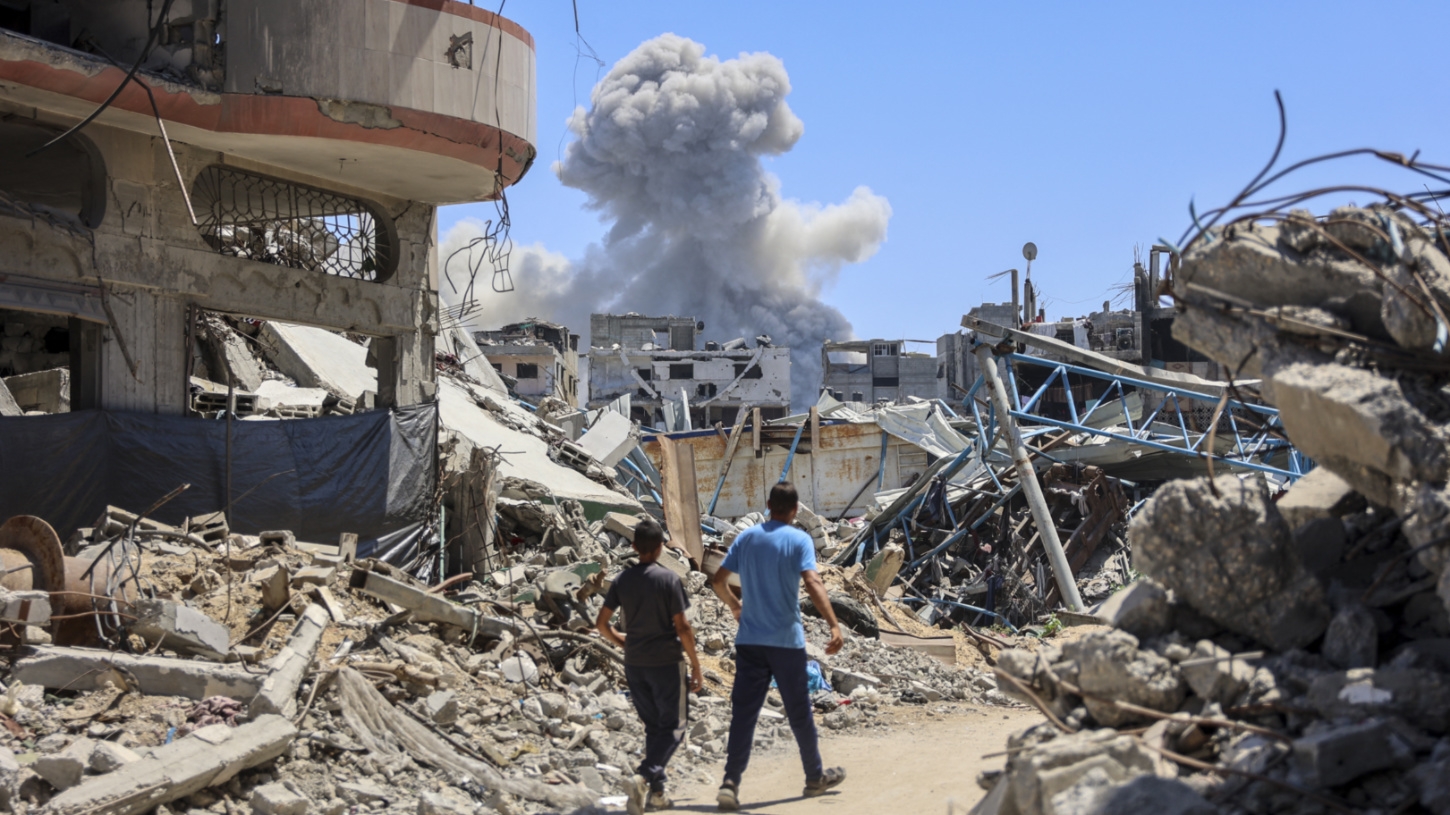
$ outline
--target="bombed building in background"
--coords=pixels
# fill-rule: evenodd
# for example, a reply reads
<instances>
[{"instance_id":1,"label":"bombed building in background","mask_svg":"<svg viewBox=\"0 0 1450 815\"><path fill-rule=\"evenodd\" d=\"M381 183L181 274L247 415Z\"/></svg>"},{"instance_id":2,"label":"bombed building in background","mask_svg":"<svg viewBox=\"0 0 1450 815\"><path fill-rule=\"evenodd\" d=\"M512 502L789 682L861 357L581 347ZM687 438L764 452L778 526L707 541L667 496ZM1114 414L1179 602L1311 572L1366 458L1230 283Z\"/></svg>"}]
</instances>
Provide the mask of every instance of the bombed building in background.
<instances>
[{"instance_id":1,"label":"bombed building in background","mask_svg":"<svg viewBox=\"0 0 1450 815\"><path fill-rule=\"evenodd\" d=\"M772 346L769 336L760 336L751 341L741 338L722 343L706 342L702 349L698 339L705 326L694 318L648 317L633 313L624 315L591 314L591 347L589 353L589 408L598 408L629 395L633 419L647 425L675 430L735 423L742 408L758 408L765 419L779 418L789 413L791 392L791 349Z\"/></svg>"},{"instance_id":2,"label":"bombed building in background","mask_svg":"<svg viewBox=\"0 0 1450 815\"><path fill-rule=\"evenodd\" d=\"M512 383L514 392L525 399L536 402L542 398L553 397L576 409L579 404L579 335L570 333L567 327L543 320L533 319L507 325L498 330L474 331L472 336L495 371Z\"/></svg>"},{"instance_id":3,"label":"bombed building in background","mask_svg":"<svg viewBox=\"0 0 1450 815\"><path fill-rule=\"evenodd\" d=\"M878 402L897 403L913 399L929 399L938 396L938 368L936 358L930 354L904 350L905 340L873 340L823 343L821 351L822 390L839 401L870 405Z\"/></svg>"}]
</instances>

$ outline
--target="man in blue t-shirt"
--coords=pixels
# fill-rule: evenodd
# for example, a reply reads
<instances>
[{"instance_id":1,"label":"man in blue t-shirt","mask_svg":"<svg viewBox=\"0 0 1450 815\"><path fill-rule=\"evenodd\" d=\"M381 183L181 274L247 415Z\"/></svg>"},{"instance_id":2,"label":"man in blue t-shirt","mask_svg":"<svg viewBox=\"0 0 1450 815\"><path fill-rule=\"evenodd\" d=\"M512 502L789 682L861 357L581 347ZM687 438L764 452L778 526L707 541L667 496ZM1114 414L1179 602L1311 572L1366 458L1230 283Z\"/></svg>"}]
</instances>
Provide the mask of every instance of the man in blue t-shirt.
<instances>
[{"instance_id":1,"label":"man in blue t-shirt","mask_svg":"<svg viewBox=\"0 0 1450 815\"><path fill-rule=\"evenodd\" d=\"M807 683L805 637L800 615L799 590L802 579L811 601L830 624L831 638L825 652L829 655L839 652L845 642L817 569L812 538L792 525L799 507L798 491L787 481L773 486L767 503L771 520L742 532L734 541L712 581L713 589L739 622L736 644L736 669L731 699L733 707L724 779L716 800L721 810L739 809L739 783L749 761L757 719L773 678L775 680L800 752L806 778L803 796L816 797L845 780L843 768L823 768ZM743 598L737 599L727 583L730 574L739 574Z\"/></svg>"}]
</instances>

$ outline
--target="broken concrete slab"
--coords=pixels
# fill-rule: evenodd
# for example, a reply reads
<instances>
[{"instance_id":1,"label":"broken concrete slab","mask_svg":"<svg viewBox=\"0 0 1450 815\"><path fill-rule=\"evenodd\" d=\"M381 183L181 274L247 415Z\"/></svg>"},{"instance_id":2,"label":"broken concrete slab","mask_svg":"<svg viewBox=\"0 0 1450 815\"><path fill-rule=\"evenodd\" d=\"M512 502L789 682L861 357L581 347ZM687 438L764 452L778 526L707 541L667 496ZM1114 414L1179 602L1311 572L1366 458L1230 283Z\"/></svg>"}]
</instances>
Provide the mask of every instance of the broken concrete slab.
<instances>
[{"instance_id":1,"label":"broken concrete slab","mask_svg":"<svg viewBox=\"0 0 1450 815\"><path fill-rule=\"evenodd\" d=\"M638 427L626 417L613 411L603 411L594 425L578 439L577 445L606 467L614 467L633 449L638 445L640 436Z\"/></svg>"},{"instance_id":2,"label":"broken concrete slab","mask_svg":"<svg viewBox=\"0 0 1450 815\"><path fill-rule=\"evenodd\" d=\"M865 578L878 595L884 595L894 581L904 562L905 551L902 546L895 544L887 544L867 564L865 570Z\"/></svg>"},{"instance_id":3,"label":"broken concrete slab","mask_svg":"<svg viewBox=\"0 0 1450 815\"><path fill-rule=\"evenodd\" d=\"M367 347L351 341L340 335L323 329L268 320L263 326L259 338L266 355L279 369L297 382L299 386L325 389L340 399L357 400L364 391L377 391L377 371L367 366Z\"/></svg>"},{"instance_id":4,"label":"broken concrete slab","mask_svg":"<svg viewBox=\"0 0 1450 815\"><path fill-rule=\"evenodd\" d=\"M24 411L16 401L3 379L0 379L0 416L18 416L23 415Z\"/></svg>"},{"instance_id":5,"label":"broken concrete slab","mask_svg":"<svg viewBox=\"0 0 1450 815\"><path fill-rule=\"evenodd\" d=\"M410 610L418 621L445 623L487 638L497 638L506 632L515 635L519 627L509 621L484 615L474 609L454 603L442 597L411 586L380 573L354 567L350 584L352 588Z\"/></svg>"},{"instance_id":6,"label":"broken concrete slab","mask_svg":"<svg viewBox=\"0 0 1450 815\"><path fill-rule=\"evenodd\" d=\"M4 384L14 401L22 411L31 412L37 411L50 414L70 412L70 371L64 367L47 370L10 376L3 379Z\"/></svg>"},{"instance_id":7,"label":"broken concrete slab","mask_svg":"<svg viewBox=\"0 0 1450 815\"><path fill-rule=\"evenodd\" d=\"M1423 414L1406 397L1398 381L1369 371L1336 364L1320 365L1297 364L1285 368L1272 377L1281 420L1299 450L1333 472L1377 504L1388 506L1396 503L1392 484L1413 481L1444 482L1450 460L1443 439Z\"/></svg>"},{"instance_id":8,"label":"broken concrete slab","mask_svg":"<svg viewBox=\"0 0 1450 815\"><path fill-rule=\"evenodd\" d=\"M268 715L234 728L221 724L204 727L186 737L152 749L149 755L128 765L125 772L95 777L68 789L51 799L46 810L47 815L140 815L168 802L186 797L205 788L226 783L242 771L274 759L283 754L296 737L297 731L284 717Z\"/></svg>"},{"instance_id":9,"label":"broken concrete slab","mask_svg":"<svg viewBox=\"0 0 1450 815\"><path fill-rule=\"evenodd\" d=\"M148 643L175 651L180 654L201 656L208 659L221 660L230 648L230 631L203 613L186 605L168 600L154 599L140 599L131 606L136 619L128 624L128 631L140 637Z\"/></svg>"},{"instance_id":10,"label":"broken concrete slab","mask_svg":"<svg viewBox=\"0 0 1450 815\"><path fill-rule=\"evenodd\" d=\"M138 656L101 650L47 645L35 647L32 654L15 662L12 673L13 678L28 685L77 691L99 689L110 683L125 688L133 677L140 692L148 695L179 696L197 700L212 696L227 696L244 699L253 697L261 687L261 676L233 666L152 656Z\"/></svg>"},{"instance_id":11,"label":"broken concrete slab","mask_svg":"<svg viewBox=\"0 0 1450 815\"><path fill-rule=\"evenodd\" d=\"M1291 529L1295 529L1308 522L1322 518L1339 518L1349 513L1364 509L1364 499L1345 481L1328 468L1317 467L1294 483L1276 503L1278 510Z\"/></svg>"},{"instance_id":12,"label":"broken concrete slab","mask_svg":"<svg viewBox=\"0 0 1450 815\"><path fill-rule=\"evenodd\" d=\"M1211 482L1205 478L1168 482L1156 492L1130 524L1129 541L1141 569L1216 624L1280 650L1302 647L1319 638L1329 623L1330 611L1320 584L1305 568L1291 545L1290 531L1274 507L1262 482L1226 474Z\"/></svg>"},{"instance_id":13,"label":"broken concrete slab","mask_svg":"<svg viewBox=\"0 0 1450 815\"><path fill-rule=\"evenodd\" d=\"M330 617L323 605L311 604L299 618L289 638L288 643L268 664L269 670L258 692L248 705L248 715L254 718L261 715L276 714L290 718L296 713L298 689L310 670L320 644L322 635L330 621Z\"/></svg>"},{"instance_id":14,"label":"broken concrete slab","mask_svg":"<svg viewBox=\"0 0 1450 815\"><path fill-rule=\"evenodd\" d=\"M622 537L633 544L635 530L640 521L639 517L616 512L612 512L604 514L603 521L606 530Z\"/></svg>"},{"instance_id":15,"label":"broken concrete slab","mask_svg":"<svg viewBox=\"0 0 1450 815\"><path fill-rule=\"evenodd\" d=\"M268 610L273 611L280 609L290 601L290 574L284 565L277 564L254 571L251 575L251 582L258 586L261 592L261 598L263 607Z\"/></svg>"}]
</instances>

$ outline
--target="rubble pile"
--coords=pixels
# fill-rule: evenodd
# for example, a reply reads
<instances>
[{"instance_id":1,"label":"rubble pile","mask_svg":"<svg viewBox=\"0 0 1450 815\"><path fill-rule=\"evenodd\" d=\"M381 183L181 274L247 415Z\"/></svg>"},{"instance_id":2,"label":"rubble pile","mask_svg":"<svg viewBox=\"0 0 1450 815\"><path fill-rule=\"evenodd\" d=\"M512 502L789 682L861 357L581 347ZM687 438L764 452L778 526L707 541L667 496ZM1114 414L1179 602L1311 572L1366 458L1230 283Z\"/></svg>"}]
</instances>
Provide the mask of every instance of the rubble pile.
<instances>
[{"instance_id":1,"label":"rubble pile","mask_svg":"<svg viewBox=\"0 0 1450 815\"><path fill-rule=\"evenodd\" d=\"M624 690L621 655L589 629L613 573L633 562L631 517L586 522L577 501L554 507L513 499L501 501L500 569L431 586L379 560L357 559L355 538L328 544L300 541L288 531L234 534L218 512L172 526L113 507L63 545L43 521L23 515L0 527L0 560L30 559L49 570L52 557L37 555L44 540L70 576L96 565L79 607L65 598L77 581L54 593L5 580L0 603L0 808L19 813L280 813L376 811L434 813L570 811L624 802L622 784L637 763L643 732ZM829 638L823 620L807 618L808 640L825 682L813 696L825 729L876 726L890 705L997 701L994 679L980 671L849 631L846 650L828 659L819 648ZM692 696L688 742L671 765L673 778L711 783L725 755L734 620L712 593L706 577L673 549L665 560L684 577L707 672L706 689ZM756 734L758 748L794 749L779 699L772 693ZM826 569L844 605L852 602L845 584L860 573ZM871 622L886 631L898 625L885 615Z\"/></svg>"},{"instance_id":2,"label":"rubble pile","mask_svg":"<svg viewBox=\"0 0 1450 815\"><path fill-rule=\"evenodd\" d=\"M1237 373L1237 388L1256 389L1279 410L1290 441L1318 466L1284 491L1259 474L1218 468L1218 477L1169 482L1134 517L1128 534L1136 568L1147 576L1104 602L1096 614L1111 626L1036 652L1006 651L996 666L1005 692L1039 707L1050 720L1012 738L1006 773L982 781L991 791L975 813L1241 813L1450 812L1450 509L1445 309L1450 302L1450 251L1439 223L1424 227L1404 207L1339 208L1321 219L1302 212L1247 218L1198 236L1168 287L1179 308L1173 335Z\"/></svg>"}]
</instances>

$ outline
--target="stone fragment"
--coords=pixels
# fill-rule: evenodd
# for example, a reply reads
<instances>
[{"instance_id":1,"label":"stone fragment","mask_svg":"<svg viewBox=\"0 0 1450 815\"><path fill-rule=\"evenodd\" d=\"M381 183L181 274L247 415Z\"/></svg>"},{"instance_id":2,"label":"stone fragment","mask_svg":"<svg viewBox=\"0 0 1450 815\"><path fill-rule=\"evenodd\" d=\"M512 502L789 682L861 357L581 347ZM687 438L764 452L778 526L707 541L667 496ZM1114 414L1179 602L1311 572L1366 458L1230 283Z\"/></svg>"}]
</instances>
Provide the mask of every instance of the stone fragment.
<instances>
[{"instance_id":1,"label":"stone fragment","mask_svg":"<svg viewBox=\"0 0 1450 815\"><path fill-rule=\"evenodd\" d=\"M360 804L386 803L399 797L396 793L378 785L367 781L340 782L336 786L339 795L346 800Z\"/></svg>"},{"instance_id":2,"label":"stone fragment","mask_svg":"<svg viewBox=\"0 0 1450 815\"><path fill-rule=\"evenodd\" d=\"M569 709L568 697L559 693L541 693L537 698L541 707L541 711L546 718L555 719L563 719L567 717Z\"/></svg>"},{"instance_id":3,"label":"stone fragment","mask_svg":"<svg viewBox=\"0 0 1450 815\"><path fill-rule=\"evenodd\" d=\"M1090 775L1106 776L1107 784L1154 772L1155 760L1140 741L1111 730L1095 730L1060 736L1014 758L1006 781L1011 787L1003 796L1011 799L1001 813L1055 813L1052 799Z\"/></svg>"},{"instance_id":4,"label":"stone fragment","mask_svg":"<svg viewBox=\"0 0 1450 815\"><path fill-rule=\"evenodd\" d=\"M635 529L640 522L640 518L622 513L612 512L604 514L603 522L606 530L620 536L631 543L633 542Z\"/></svg>"},{"instance_id":5,"label":"stone fragment","mask_svg":"<svg viewBox=\"0 0 1450 815\"><path fill-rule=\"evenodd\" d=\"M1315 787L1341 786L1365 774L1394 766L1412 764L1414 759L1413 750L1382 720L1371 721L1327 729L1295 740L1293 747L1294 767L1306 783Z\"/></svg>"},{"instance_id":6,"label":"stone fragment","mask_svg":"<svg viewBox=\"0 0 1450 815\"><path fill-rule=\"evenodd\" d=\"M1225 707L1232 706L1253 680L1256 670L1241 659L1232 659L1229 651L1208 640L1201 640L1196 644L1191 656L1180 665L1180 671L1195 694L1207 701L1217 703Z\"/></svg>"},{"instance_id":7,"label":"stone fragment","mask_svg":"<svg viewBox=\"0 0 1450 815\"><path fill-rule=\"evenodd\" d=\"M48 623L52 612L49 594L43 591L11 591L0 587L0 622L26 626L42 626Z\"/></svg>"},{"instance_id":8,"label":"stone fragment","mask_svg":"<svg viewBox=\"0 0 1450 815\"><path fill-rule=\"evenodd\" d=\"M126 747L110 741L101 741L95 745L88 759L88 768L92 773L101 774L112 772L141 759L139 755Z\"/></svg>"},{"instance_id":9,"label":"stone fragment","mask_svg":"<svg viewBox=\"0 0 1450 815\"><path fill-rule=\"evenodd\" d=\"M1330 518L1339 518L1362 509L1365 503L1364 499L1345 481L1328 468L1316 467L1292 485L1276 505L1288 526L1295 529L1311 521Z\"/></svg>"},{"instance_id":10,"label":"stone fragment","mask_svg":"<svg viewBox=\"0 0 1450 815\"><path fill-rule=\"evenodd\" d=\"M262 681L261 689L248 703L248 715L254 717L264 714L295 715L298 703L297 694L302 682L310 671L324 632L331 618L321 605L311 603L299 618L285 647L268 662L269 672Z\"/></svg>"},{"instance_id":11,"label":"stone fragment","mask_svg":"<svg viewBox=\"0 0 1450 815\"><path fill-rule=\"evenodd\" d=\"M529 656L521 651L500 662L500 668L506 680L512 683L521 683L533 684L538 681L539 674L537 666Z\"/></svg>"},{"instance_id":12,"label":"stone fragment","mask_svg":"<svg viewBox=\"0 0 1450 815\"><path fill-rule=\"evenodd\" d=\"M91 754L97 745L89 739L78 739L59 752L38 756L31 766L34 772L58 790L65 790L77 785L82 779Z\"/></svg>"},{"instance_id":13,"label":"stone fragment","mask_svg":"<svg viewBox=\"0 0 1450 815\"><path fill-rule=\"evenodd\" d=\"M843 669L833 669L831 676L832 685L837 693L849 696L859 687L876 688L882 683L879 679L868 674L855 672Z\"/></svg>"},{"instance_id":14,"label":"stone fragment","mask_svg":"<svg viewBox=\"0 0 1450 815\"><path fill-rule=\"evenodd\" d=\"M1140 638L1147 638L1163 634L1171 628L1172 616L1167 594L1162 587L1150 580L1144 579L1132 583L1103 601L1094 614L1107 624Z\"/></svg>"},{"instance_id":15,"label":"stone fragment","mask_svg":"<svg viewBox=\"0 0 1450 815\"><path fill-rule=\"evenodd\" d=\"M427 697L425 704L429 717L439 725L448 726L456 722L459 716L459 705L455 692L444 690L435 692Z\"/></svg>"},{"instance_id":16,"label":"stone fragment","mask_svg":"<svg viewBox=\"0 0 1450 815\"><path fill-rule=\"evenodd\" d=\"M1089 712L1099 723L1113 727L1143 720L1142 716L1124 710L1103 700L1115 700L1166 712L1176 710L1186 693L1178 668L1153 652L1138 650L1138 640L1125 631L1093 632L1063 647L1064 656L1078 665L1078 685L1087 696L1083 701Z\"/></svg>"},{"instance_id":17,"label":"stone fragment","mask_svg":"<svg viewBox=\"0 0 1450 815\"><path fill-rule=\"evenodd\" d=\"M1341 668L1373 668L1377 662L1378 632L1374 618L1368 610L1361 606L1353 605L1339 610L1332 619L1325 633L1321 649L1322 656L1335 666Z\"/></svg>"},{"instance_id":18,"label":"stone fragment","mask_svg":"<svg viewBox=\"0 0 1450 815\"><path fill-rule=\"evenodd\" d=\"M329 586L336 577L337 569L331 566L312 565L300 569L291 579L290 583L292 588L300 588L308 586Z\"/></svg>"},{"instance_id":19,"label":"stone fragment","mask_svg":"<svg viewBox=\"0 0 1450 815\"><path fill-rule=\"evenodd\" d=\"M1134 519L1129 530L1130 545L1141 568L1183 601L1223 628L1252 638L1277 650L1303 647L1319 637L1329 622L1330 611L1320 584L1305 568L1292 548L1289 529L1268 498L1267 488L1257 479L1244 480L1226 474L1210 483L1206 478L1172 481L1161 487Z\"/></svg>"},{"instance_id":20,"label":"stone fragment","mask_svg":"<svg viewBox=\"0 0 1450 815\"><path fill-rule=\"evenodd\" d=\"M256 787L251 794L250 803L253 815L306 815L311 802L308 798L293 791L281 783L271 783Z\"/></svg>"},{"instance_id":21,"label":"stone fragment","mask_svg":"<svg viewBox=\"0 0 1450 815\"><path fill-rule=\"evenodd\" d=\"M132 604L133 613L137 618L128 625L128 631L140 637L148 643L172 650L180 654L199 656L216 660L223 659L230 646L230 630L198 610L174 601L159 599L141 599Z\"/></svg>"}]
</instances>

